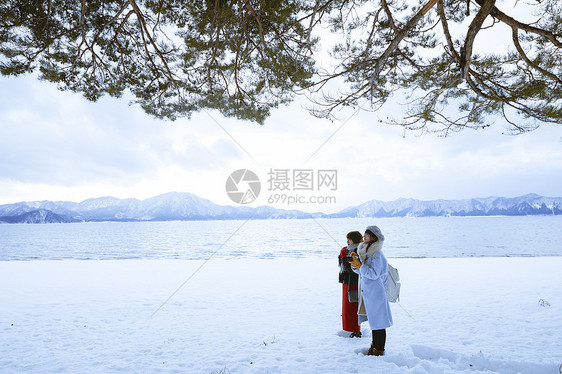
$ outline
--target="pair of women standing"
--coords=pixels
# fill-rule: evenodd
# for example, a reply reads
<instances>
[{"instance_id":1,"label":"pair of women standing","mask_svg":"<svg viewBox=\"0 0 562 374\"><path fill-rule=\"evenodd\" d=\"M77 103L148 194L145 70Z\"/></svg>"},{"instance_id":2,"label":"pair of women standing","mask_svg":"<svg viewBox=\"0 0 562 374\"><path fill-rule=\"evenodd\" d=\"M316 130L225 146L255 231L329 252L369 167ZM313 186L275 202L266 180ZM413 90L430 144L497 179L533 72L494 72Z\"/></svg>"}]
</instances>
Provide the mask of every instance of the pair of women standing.
<instances>
[{"instance_id":1,"label":"pair of women standing","mask_svg":"<svg viewBox=\"0 0 562 374\"><path fill-rule=\"evenodd\" d=\"M344 292L342 315L345 330L355 332L347 328L357 326L368 320L372 333L372 343L367 355L384 356L386 337L386 328L392 326L393 322L386 291L388 276L388 264L386 258L381 251L385 237L377 226L368 226L363 237L364 241L356 246L356 251L348 251L349 246L345 248L349 256L344 257L354 273L359 275L358 286L358 303L351 303L348 295L347 306ZM353 321L348 311L356 306L357 322ZM352 287L348 283L347 292ZM344 282L344 291L347 286Z\"/></svg>"}]
</instances>

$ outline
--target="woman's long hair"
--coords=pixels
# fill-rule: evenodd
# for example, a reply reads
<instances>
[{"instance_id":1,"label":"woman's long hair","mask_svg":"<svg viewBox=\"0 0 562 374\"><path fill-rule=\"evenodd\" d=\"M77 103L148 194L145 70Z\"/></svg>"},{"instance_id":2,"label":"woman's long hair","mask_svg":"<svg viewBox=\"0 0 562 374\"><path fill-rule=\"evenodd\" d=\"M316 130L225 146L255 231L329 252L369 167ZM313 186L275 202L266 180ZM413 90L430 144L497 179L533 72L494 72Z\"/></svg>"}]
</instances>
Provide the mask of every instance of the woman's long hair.
<instances>
[{"instance_id":1,"label":"woman's long hair","mask_svg":"<svg viewBox=\"0 0 562 374\"><path fill-rule=\"evenodd\" d=\"M378 237L369 230L366 230L366 233L368 233L370 237L370 238L375 239L369 242L368 243L366 249L367 250L369 249L371 245L379 240Z\"/></svg>"}]
</instances>

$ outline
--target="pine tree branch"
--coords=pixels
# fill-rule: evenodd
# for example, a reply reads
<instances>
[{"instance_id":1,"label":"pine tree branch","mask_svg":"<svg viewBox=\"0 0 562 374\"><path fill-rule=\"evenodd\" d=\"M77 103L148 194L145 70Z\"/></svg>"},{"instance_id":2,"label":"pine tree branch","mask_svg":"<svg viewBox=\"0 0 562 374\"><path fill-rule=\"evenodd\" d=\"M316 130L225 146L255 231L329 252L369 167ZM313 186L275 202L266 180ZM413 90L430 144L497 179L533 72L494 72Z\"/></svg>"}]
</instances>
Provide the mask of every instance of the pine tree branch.
<instances>
[{"instance_id":1,"label":"pine tree branch","mask_svg":"<svg viewBox=\"0 0 562 374\"><path fill-rule=\"evenodd\" d=\"M461 74L464 79L468 79L469 70L472 58L472 53L474 41L476 36L481 29L484 21L488 16L492 10L495 4L495 0L483 0L484 2L477 14L472 21L468 29L464 45L461 49L460 58L460 64Z\"/></svg>"},{"instance_id":2,"label":"pine tree branch","mask_svg":"<svg viewBox=\"0 0 562 374\"><path fill-rule=\"evenodd\" d=\"M542 68L530 60L523 49L519 41L518 32L518 28L512 25L512 39L515 47L519 54L527 64L527 65L536 70L556 81L562 83L562 79L556 75Z\"/></svg>"},{"instance_id":3,"label":"pine tree branch","mask_svg":"<svg viewBox=\"0 0 562 374\"><path fill-rule=\"evenodd\" d=\"M407 34L432 7L436 4L438 0L429 0L406 24L403 29L399 31L383 53L379 58L377 58L373 74L373 80L379 77L380 72L382 69L385 63L393 52L397 49L400 42L404 39Z\"/></svg>"},{"instance_id":4,"label":"pine tree branch","mask_svg":"<svg viewBox=\"0 0 562 374\"><path fill-rule=\"evenodd\" d=\"M507 15L494 6L489 14L497 19L511 27L515 27L522 30L539 35L543 36L552 43L559 48L562 48L562 41L560 41L561 35L553 33L547 30L535 27L528 24L523 23ZM475 2L481 6L483 6L487 0L475 0Z\"/></svg>"},{"instance_id":5,"label":"pine tree branch","mask_svg":"<svg viewBox=\"0 0 562 374\"><path fill-rule=\"evenodd\" d=\"M437 4L437 9L438 13L442 26L444 34L446 38L448 47L451 54L454 59L458 62L460 62L460 57L455 48L452 39L448 25L448 23L443 6L443 1L439 0Z\"/></svg>"}]
</instances>

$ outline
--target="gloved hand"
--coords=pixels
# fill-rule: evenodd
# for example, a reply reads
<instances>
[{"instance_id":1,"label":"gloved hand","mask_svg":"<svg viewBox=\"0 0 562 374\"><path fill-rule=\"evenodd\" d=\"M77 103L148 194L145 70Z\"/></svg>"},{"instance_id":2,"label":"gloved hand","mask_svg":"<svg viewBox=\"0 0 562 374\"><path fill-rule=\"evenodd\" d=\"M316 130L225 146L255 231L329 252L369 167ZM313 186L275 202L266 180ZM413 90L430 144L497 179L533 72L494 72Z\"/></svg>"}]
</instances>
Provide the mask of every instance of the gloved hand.
<instances>
[{"instance_id":1,"label":"gloved hand","mask_svg":"<svg viewBox=\"0 0 562 374\"><path fill-rule=\"evenodd\" d=\"M362 264L359 259L357 254L353 252L351 255L353 257L353 261L348 262L352 265L352 266L356 268L360 268L362 265Z\"/></svg>"}]
</instances>

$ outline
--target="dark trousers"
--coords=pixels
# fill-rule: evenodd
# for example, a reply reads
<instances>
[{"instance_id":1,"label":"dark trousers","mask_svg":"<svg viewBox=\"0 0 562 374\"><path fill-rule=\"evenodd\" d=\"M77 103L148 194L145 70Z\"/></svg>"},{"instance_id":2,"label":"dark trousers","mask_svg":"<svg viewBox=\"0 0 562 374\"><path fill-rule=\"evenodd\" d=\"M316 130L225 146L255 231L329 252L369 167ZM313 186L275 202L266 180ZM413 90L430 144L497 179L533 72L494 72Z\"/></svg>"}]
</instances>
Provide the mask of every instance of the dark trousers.
<instances>
[{"instance_id":1,"label":"dark trousers","mask_svg":"<svg viewBox=\"0 0 562 374\"><path fill-rule=\"evenodd\" d=\"M386 337L386 332L385 328L380 330L372 330L372 344L374 348L381 351L385 349Z\"/></svg>"}]
</instances>

